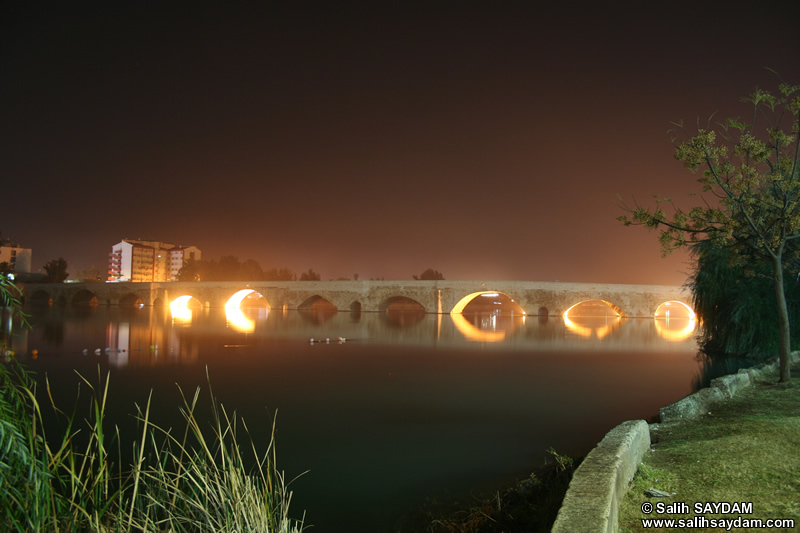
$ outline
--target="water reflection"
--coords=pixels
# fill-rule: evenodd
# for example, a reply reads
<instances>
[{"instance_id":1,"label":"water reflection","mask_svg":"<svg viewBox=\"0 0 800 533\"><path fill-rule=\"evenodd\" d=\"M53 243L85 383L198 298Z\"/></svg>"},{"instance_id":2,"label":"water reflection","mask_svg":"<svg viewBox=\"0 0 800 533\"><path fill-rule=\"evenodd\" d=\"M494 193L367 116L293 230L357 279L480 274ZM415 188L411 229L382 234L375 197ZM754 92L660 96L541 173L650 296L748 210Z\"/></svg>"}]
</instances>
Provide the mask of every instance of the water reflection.
<instances>
[{"instance_id":1,"label":"water reflection","mask_svg":"<svg viewBox=\"0 0 800 533\"><path fill-rule=\"evenodd\" d=\"M613 317L609 316L600 317L596 316L585 316L570 318L566 313L563 318L566 328L572 333L580 337L603 339L622 326L624 320L618 316Z\"/></svg>"},{"instance_id":2,"label":"water reflection","mask_svg":"<svg viewBox=\"0 0 800 533\"><path fill-rule=\"evenodd\" d=\"M33 329L24 331L19 353L38 348L39 357L31 366L39 376L48 376L67 406L77 382L76 369L86 376L98 375L98 365L111 374L110 419L134 436L137 428L127 426L135 402L142 406L153 393L154 416L165 427L179 426L177 383L186 392L205 387L208 375L220 400L245 419L260 450L270 441L272 413L278 412L279 463L289 479L309 471L295 482L292 506L300 515L304 509L315 531L388 532L394 517L428 497L440 497L445 492L469 499L468 491L488 488L502 477L514 478L531 472L550 447L577 458L593 447L609 429L624 420L651 418L661 407L689 393L699 365L694 338L673 339L677 322L634 319L593 323L574 316L571 323L594 332L587 336L576 333L562 317L527 317L490 311L456 315L338 312L316 308L301 312L262 308L239 309L239 313L197 306L185 321L177 321L169 309L100 307L88 313L54 307L32 316ZM60 335L46 334L45 328L61 323ZM331 342L308 342L311 337Z\"/></svg>"},{"instance_id":3,"label":"water reflection","mask_svg":"<svg viewBox=\"0 0 800 533\"><path fill-rule=\"evenodd\" d=\"M468 340L476 342L484 342L493 343L502 342L525 322L526 317L517 315L508 315L495 312L484 313L479 312L475 313L468 313L454 314L450 316L456 329Z\"/></svg>"},{"instance_id":4,"label":"water reflection","mask_svg":"<svg viewBox=\"0 0 800 533\"><path fill-rule=\"evenodd\" d=\"M222 339L222 344L233 346L263 342L273 339L345 338L354 341L376 343L399 343L422 346L484 349L491 346L501 349L537 351L582 349L588 342L594 350L634 351L655 349L672 350L694 349L696 321L687 319L621 319L617 317L539 317L535 320L525 316L492 312L445 315L424 314L414 310L389 310L384 313L340 313L326 307L297 311L270 312L269 308L251 308L203 309L184 306L183 310L129 309L97 310L88 315L80 310L68 314L71 325L66 328L64 311L50 307L44 315L34 315L38 325L38 343L54 349L74 342L75 337L96 339L84 346L71 346L72 350L93 352L99 349L113 366L156 365L164 363L195 363L198 359L197 345L206 338ZM25 352L28 348L27 331L22 330L10 340L16 352Z\"/></svg>"},{"instance_id":5,"label":"water reflection","mask_svg":"<svg viewBox=\"0 0 800 533\"><path fill-rule=\"evenodd\" d=\"M667 340L677 342L689 339L693 336L697 326L697 321L693 318L655 318L654 323L659 336Z\"/></svg>"}]
</instances>

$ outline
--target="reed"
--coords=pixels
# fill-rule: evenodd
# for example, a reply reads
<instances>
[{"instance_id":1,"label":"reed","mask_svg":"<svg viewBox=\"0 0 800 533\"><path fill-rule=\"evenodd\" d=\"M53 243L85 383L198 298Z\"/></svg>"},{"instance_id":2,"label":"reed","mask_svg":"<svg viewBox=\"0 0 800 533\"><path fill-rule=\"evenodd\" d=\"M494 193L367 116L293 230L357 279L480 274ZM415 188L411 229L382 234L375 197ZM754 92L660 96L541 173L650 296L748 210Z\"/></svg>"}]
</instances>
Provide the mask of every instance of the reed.
<instances>
[{"instance_id":1,"label":"reed","mask_svg":"<svg viewBox=\"0 0 800 533\"><path fill-rule=\"evenodd\" d=\"M137 420L141 427L140 438L133 442L133 461L129 468L114 467L110 457L121 457L119 430L108 431L105 413L109 390L109 378L98 375L98 387L81 376L91 395L89 412L83 420L77 417L79 397L69 416L56 406L46 380L49 403L61 422L57 438L48 438L33 376L22 364L12 361L0 367L0 526L7 531L46 531L235 532L295 533L304 530L303 522L288 517L291 493L282 473L275 467L274 418L272 422L272 437L265 453L259 454L243 420L239 425L235 413L230 415L212 394L212 421L209 429L195 414L200 391L198 387L190 401L184 395L181 410L185 426L180 437L176 437L172 429L164 429L150 422L150 400L143 410L137 407Z\"/></svg>"},{"instance_id":2,"label":"reed","mask_svg":"<svg viewBox=\"0 0 800 533\"><path fill-rule=\"evenodd\" d=\"M212 423L210 433L203 430L195 413L200 391L199 387L190 401L182 393L183 405L180 410L186 425L181 437L150 422L150 400L137 417L142 426L141 440L135 444L134 455L137 459L133 469L133 481L126 528L144 531L210 531L227 532L256 531L283 533L302 531L302 521L292 520L288 514L292 494L281 472L276 469L274 438L275 422L273 418L271 439L266 451L260 456L244 421L240 425L246 436L241 435L235 412L231 416L212 394ZM244 439L255 466L249 469L240 444Z\"/></svg>"}]
</instances>

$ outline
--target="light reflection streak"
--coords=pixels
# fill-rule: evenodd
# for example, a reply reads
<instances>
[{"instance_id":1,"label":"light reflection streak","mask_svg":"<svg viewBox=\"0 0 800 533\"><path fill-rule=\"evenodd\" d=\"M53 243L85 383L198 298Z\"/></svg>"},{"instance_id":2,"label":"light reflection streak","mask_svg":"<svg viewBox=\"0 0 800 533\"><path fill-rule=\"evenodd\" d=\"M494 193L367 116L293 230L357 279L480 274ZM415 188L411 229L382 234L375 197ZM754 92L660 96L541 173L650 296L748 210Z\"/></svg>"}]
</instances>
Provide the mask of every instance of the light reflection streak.
<instances>
[{"instance_id":1,"label":"light reflection streak","mask_svg":"<svg viewBox=\"0 0 800 533\"><path fill-rule=\"evenodd\" d=\"M467 339L472 341L494 343L503 341L506 335L505 331L490 331L482 330L472 324L460 313L451 313L451 318L457 330Z\"/></svg>"},{"instance_id":2,"label":"light reflection streak","mask_svg":"<svg viewBox=\"0 0 800 533\"><path fill-rule=\"evenodd\" d=\"M669 318L663 319L656 317L655 322L656 330L659 336L669 341L676 342L685 340L691 337L695 330L697 322L695 318L685 318L671 319ZM675 323L679 325L684 322L687 323L682 327L672 328L670 323Z\"/></svg>"},{"instance_id":3,"label":"light reflection streak","mask_svg":"<svg viewBox=\"0 0 800 533\"><path fill-rule=\"evenodd\" d=\"M244 333L252 333L255 329L255 321L245 316L241 308L235 307L230 307L226 306L225 308L226 318L228 326L237 331Z\"/></svg>"},{"instance_id":4,"label":"light reflection streak","mask_svg":"<svg viewBox=\"0 0 800 533\"><path fill-rule=\"evenodd\" d=\"M580 325L576 323L568 317L568 313L565 312L563 317L565 325L569 331L585 338L590 338L594 335L599 339L603 339L614 329L620 324L620 317L616 316L614 324L607 324L603 326L595 328Z\"/></svg>"},{"instance_id":5,"label":"light reflection streak","mask_svg":"<svg viewBox=\"0 0 800 533\"><path fill-rule=\"evenodd\" d=\"M683 307L688 316L686 317L672 317L675 318L687 318L692 320L696 319L696 315L693 309L688 305L682 302L674 300L662 303L657 309L655 313L655 318L665 318L669 319L671 311L670 309L665 309L663 317L659 315L663 308L671 306L672 304L676 304L679 307Z\"/></svg>"}]
</instances>

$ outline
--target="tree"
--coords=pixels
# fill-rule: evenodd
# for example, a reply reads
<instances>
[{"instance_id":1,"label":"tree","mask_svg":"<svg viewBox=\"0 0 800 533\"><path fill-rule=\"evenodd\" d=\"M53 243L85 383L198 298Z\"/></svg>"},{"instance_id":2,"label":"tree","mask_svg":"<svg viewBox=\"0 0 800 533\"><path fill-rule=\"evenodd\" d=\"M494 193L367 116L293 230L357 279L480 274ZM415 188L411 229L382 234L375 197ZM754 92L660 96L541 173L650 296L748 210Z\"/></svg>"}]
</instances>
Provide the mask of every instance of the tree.
<instances>
[{"instance_id":1,"label":"tree","mask_svg":"<svg viewBox=\"0 0 800 533\"><path fill-rule=\"evenodd\" d=\"M676 206L670 198L658 200L654 209L635 206L618 219L627 225L642 225L649 229L660 229L659 240L665 255L680 247L706 240L716 247L729 248L734 264L744 264L751 260L763 261L768 266L778 318L780 371L780 382L790 381L791 332L784 288L784 261L787 244L800 237L800 174L797 141L800 105L800 87L781 83L778 96L758 88L743 101L753 106L750 122L730 118L713 129L710 123L690 137L679 123L673 137L674 156L693 172L702 169L702 175L698 180L704 193L710 193L714 198L686 211ZM669 205L673 216L668 217L661 204Z\"/></svg>"},{"instance_id":2,"label":"tree","mask_svg":"<svg viewBox=\"0 0 800 533\"><path fill-rule=\"evenodd\" d=\"M240 266L239 279L245 281L258 281L263 279L264 275L263 271L259 263L252 259L246 259Z\"/></svg>"},{"instance_id":3,"label":"tree","mask_svg":"<svg viewBox=\"0 0 800 533\"><path fill-rule=\"evenodd\" d=\"M443 274L431 268L428 268L419 275L413 275L413 280L445 280Z\"/></svg>"},{"instance_id":4,"label":"tree","mask_svg":"<svg viewBox=\"0 0 800 533\"><path fill-rule=\"evenodd\" d=\"M93 265L88 269L78 272L74 279L77 278L86 281L102 281L102 277L99 270Z\"/></svg>"},{"instance_id":5,"label":"tree","mask_svg":"<svg viewBox=\"0 0 800 533\"><path fill-rule=\"evenodd\" d=\"M194 259L190 259L185 261L177 276L177 281L200 281L203 277L203 262Z\"/></svg>"},{"instance_id":6,"label":"tree","mask_svg":"<svg viewBox=\"0 0 800 533\"><path fill-rule=\"evenodd\" d=\"M301 273L300 280L301 281L318 281L321 279L319 274L313 271L313 269L309 268L310 269L306 272Z\"/></svg>"},{"instance_id":7,"label":"tree","mask_svg":"<svg viewBox=\"0 0 800 533\"><path fill-rule=\"evenodd\" d=\"M49 261L44 267L46 274L43 281L49 283L61 283L68 278L67 263L65 259L58 257L60 258Z\"/></svg>"},{"instance_id":8,"label":"tree","mask_svg":"<svg viewBox=\"0 0 800 533\"><path fill-rule=\"evenodd\" d=\"M291 270L285 267L278 269L274 267L264 272L263 280L270 281L293 281L297 279L296 274Z\"/></svg>"},{"instance_id":9,"label":"tree","mask_svg":"<svg viewBox=\"0 0 800 533\"><path fill-rule=\"evenodd\" d=\"M768 356L779 351L778 339L775 334L775 325L778 319L770 273L770 266L762 261L732 264L731 257L735 252L726 247L715 247L707 241L692 246L692 254L698 262L688 283L693 296L693 308L702 320L701 348L708 354L726 354L754 356ZM800 319L800 287L788 269L784 271L784 291L786 295L790 324L797 324ZM792 327L792 344L800 340L800 331ZM789 269L797 267L790 265Z\"/></svg>"}]
</instances>

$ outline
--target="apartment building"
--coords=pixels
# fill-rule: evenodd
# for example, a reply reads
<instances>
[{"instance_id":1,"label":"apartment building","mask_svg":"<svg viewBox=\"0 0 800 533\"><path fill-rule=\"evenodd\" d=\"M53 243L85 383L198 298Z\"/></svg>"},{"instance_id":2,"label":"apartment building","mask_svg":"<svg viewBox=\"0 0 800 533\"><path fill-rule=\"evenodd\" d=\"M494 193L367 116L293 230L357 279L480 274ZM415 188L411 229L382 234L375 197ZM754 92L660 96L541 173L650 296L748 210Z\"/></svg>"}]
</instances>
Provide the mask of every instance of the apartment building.
<instances>
[{"instance_id":1,"label":"apartment building","mask_svg":"<svg viewBox=\"0 0 800 533\"><path fill-rule=\"evenodd\" d=\"M178 274L185 262L191 259L201 260L201 252L196 246L181 246L163 242L125 239L113 246L109 256L108 281L157 282L176 281Z\"/></svg>"},{"instance_id":2,"label":"apartment building","mask_svg":"<svg viewBox=\"0 0 800 533\"><path fill-rule=\"evenodd\" d=\"M26 249L10 243L3 243L0 247L0 263L8 263L10 272L19 273L30 273L32 261L32 249Z\"/></svg>"}]
</instances>

